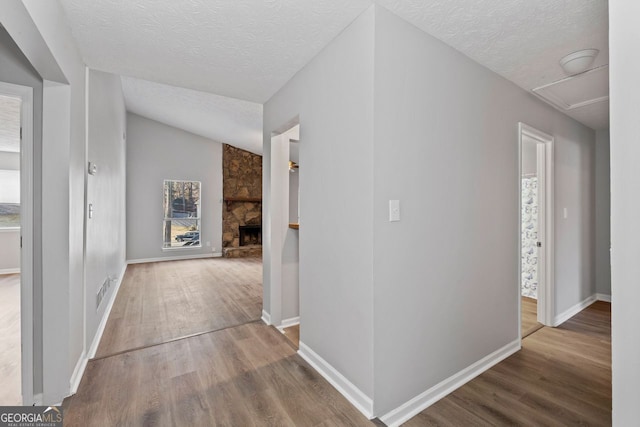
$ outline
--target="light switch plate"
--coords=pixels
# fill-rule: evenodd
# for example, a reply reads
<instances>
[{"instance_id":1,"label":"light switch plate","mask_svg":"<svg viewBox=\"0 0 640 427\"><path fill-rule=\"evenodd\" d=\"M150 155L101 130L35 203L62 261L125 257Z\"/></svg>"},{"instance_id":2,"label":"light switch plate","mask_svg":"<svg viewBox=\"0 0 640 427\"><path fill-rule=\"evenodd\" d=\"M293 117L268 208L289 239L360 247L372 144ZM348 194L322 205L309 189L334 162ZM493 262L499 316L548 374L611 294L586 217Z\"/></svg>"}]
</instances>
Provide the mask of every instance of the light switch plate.
<instances>
[{"instance_id":1,"label":"light switch plate","mask_svg":"<svg viewBox=\"0 0 640 427\"><path fill-rule=\"evenodd\" d=\"M389 221L391 222L395 222L400 221L400 204L399 200L389 200Z\"/></svg>"}]
</instances>

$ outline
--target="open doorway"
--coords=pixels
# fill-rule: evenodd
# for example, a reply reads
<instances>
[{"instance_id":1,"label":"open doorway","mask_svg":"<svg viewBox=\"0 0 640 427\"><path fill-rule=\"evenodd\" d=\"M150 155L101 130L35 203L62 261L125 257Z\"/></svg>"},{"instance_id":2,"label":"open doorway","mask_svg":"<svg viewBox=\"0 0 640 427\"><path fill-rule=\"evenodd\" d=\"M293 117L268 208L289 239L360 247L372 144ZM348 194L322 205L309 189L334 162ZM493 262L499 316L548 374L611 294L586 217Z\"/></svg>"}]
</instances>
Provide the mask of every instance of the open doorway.
<instances>
[{"instance_id":1,"label":"open doorway","mask_svg":"<svg viewBox=\"0 0 640 427\"><path fill-rule=\"evenodd\" d=\"M32 333L30 248L31 236L31 158L32 88L0 82L0 379L3 386L0 390L0 405L22 405L24 401L31 401L32 391Z\"/></svg>"},{"instance_id":2,"label":"open doorway","mask_svg":"<svg viewBox=\"0 0 640 427\"><path fill-rule=\"evenodd\" d=\"M552 270L553 230L553 139L554 138L520 122L519 129L520 159L520 246L519 293L520 321L520 332L522 339L545 326L552 324L553 282Z\"/></svg>"},{"instance_id":3,"label":"open doorway","mask_svg":"<svg viewBox=\"0 0 640 427\"><path fill-rule=\"evenodd\" d=\"M265 291L269 291L265 300L263 318L266 323L276 326L297 348L300 331L299 242L300 219L299 209L300 181L300 126L296 121L286 126L283 131L274 133L269 150L269 175L267 192L264 198L270 200L266 206L265 219Z\"/></svg>"}]
</instances>

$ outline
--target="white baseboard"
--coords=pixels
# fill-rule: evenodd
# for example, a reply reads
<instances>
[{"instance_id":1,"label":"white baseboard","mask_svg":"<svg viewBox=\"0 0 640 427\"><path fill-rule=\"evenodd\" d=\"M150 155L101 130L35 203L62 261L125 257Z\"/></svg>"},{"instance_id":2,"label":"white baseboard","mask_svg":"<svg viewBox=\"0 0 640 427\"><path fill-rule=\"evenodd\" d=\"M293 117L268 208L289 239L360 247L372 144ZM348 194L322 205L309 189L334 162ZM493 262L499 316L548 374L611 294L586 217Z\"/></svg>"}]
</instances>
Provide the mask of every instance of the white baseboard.
<instances>
[{"instance_id":1,"label":"white baseboard","mask_svg":"<svg viewBox=\"0 0 640 427\"><path fill-rule=\"evenodd\" d=\"M153 262L174 261L179 260L198 259L205 258L215 258L222 257L222 253L210 253L206 254L202 254L182 255L162 257L141 259L137 259L127 260L126 263L129 264L150 263Z\"/></svg>"},{"instance_id":2,"label":"white baseboard","mask_svg":"<svg viewBox=\"0 0 640 427\"><path fill-rule=\"evenodd\" d=\"M115 301L117 294L122 282L128 265L125 263L109 300L90 346L88 352L83 352L77 362L73 373L70 379L70 395L76 394L89 359L95 357L96 351L104 331L111 310Z\"/></svg>"},{"instance_id":3,"label":"white baseboard","mask_svg":"<svg viewBox=\"0 0 640 427\"><path fill-rule=\"evenodd\" d=\"M338 371L310 348L300 341L298 354L308 363L334 387L356 408L369 419L374 418L373 411L373 400L365 394Z\"/></svg>"},{"instance_id":4,"label":"white baseboard","mask_svg":"<svg viewBox=\"0 0 640 427\"><path fill-rule=\"evenodd\" d=\"M21 270L18 266L18 268L12 268L4 269L0 269L0 275L17 274L21 272Z\"/></svg>"},{"instance_id":5,"label":"white baseboard","mask_svg":"<svg viewBox=\"0 0 640 427\"><path fill-rule=\"evenodd\" d=\"M521 349L520 340L515 340L478 361L403 404L397 408L381 416L380 420L390 427L394 427L400 425L452 392L500 362Z\"/></svg>"},{"instance_id":6,"label":"white baseboard","mask_svg":"<svg viewBox=\"0 0 640 427\"><path fill-rule=\"evenodd\" d=\"M556 327L560 325L596 301L596 294L590 296L561 313L555 317L553 322L553 326Z\"/></svg>"},{"instance_id":7,"label":"white baseboard","mask_svg":"<svg viewBox=\"0 0 640 427\"><path fill-rule=\"evenodd\" d=\"M114 304L120 287L123 281L126 271L128 263L125 263L122 270L116 283L113 291L106 307L95 334L87 353L87 359L91 359L94 358L99 344L103 334L111 311ZM75 390L72 392L75 393Z\"/></svg>"},{"instance_id":8,"label":"white baseboard","mask_svg":"<svg viewBox=\"0 0 640 427\"><path fill-rule=\"evenodd\" d=\"M611 295L607 294L603 294L597 293L595 295L597 301L602 301L611 303L612 302L612 298Z\"/></svg>"},{"instance_id":9,"label":"white baseboard","mask_svg":"<svg viewBox=\"0 0 640 427\"><path fill-rule=\"evenodd\" d=\"M270 314L268 313L264 310L262 310L262 316L261 318L263 322L267 325L271 325L271 321Z\"/></svg>"},{"instance_id":10,"label":"white baseboard","mask_svg":"<svg viewBox=\"0 0 640 427\"><path fill-rule=\"evenodd\" d=\"M87 365L88 359L84 350L78 360L75 367L72 375L70 379L70 394L72 395L76 393L85 370Z\"/></svg>"},{"instance_id":11,"label":"white baseboard","mask_svg":"<svg viewBox=\"0 0 640 427\"><path fill-rule=\"evenodd\" d=\"M296 317L290 318L282 320L280 326L276 327L281 331L286 328L300 324L300 317L298 316Z\"/></svg>"}]
</instances>

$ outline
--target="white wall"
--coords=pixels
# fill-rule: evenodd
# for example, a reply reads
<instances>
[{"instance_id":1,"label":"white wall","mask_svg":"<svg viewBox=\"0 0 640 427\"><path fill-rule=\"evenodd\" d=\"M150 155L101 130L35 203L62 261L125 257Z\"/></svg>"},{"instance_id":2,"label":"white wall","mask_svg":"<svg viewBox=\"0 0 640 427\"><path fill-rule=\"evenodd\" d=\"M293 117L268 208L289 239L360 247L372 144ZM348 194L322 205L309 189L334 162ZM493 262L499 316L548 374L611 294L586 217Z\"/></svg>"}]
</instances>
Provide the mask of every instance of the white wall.
<instances>
[{"instance_id":1,"label":"white wall","mask_svg":"<svg viewBox=\"0 0 640 427\"><path fill-rule=\"evenodd\" d=\"M638 330L640 323L640 311L637 306L640 301L638 246L640 238L640 223L637 218L640 207L640 177L638 173L638 160L640 156L638 108L640 104L640 88L636 82L640 72L640 30L637 19L640 15L640 3L623 0L610 0L609 5L610 55L610 111L611 163L611 233L612 329L613 419L613 425L621 427L637 424L640 414L640 388L640 342Z\"/></svg>"},{"instance_id":2,"label":"white wall","mask_svg":"<svg viewBox=\"0 0 640 427\"><path fill-rule=\"evenodd\" d=\"M521 165L522 176L527 176L536 175L537 171L537 147L538 143L534 140L530 138L523 134L522 139L522 167Z\"/></svg>"},{"instance_id":3,"label":"white wall","mask_svg":"<svg viewBox=\"0 0 640 427\"><path fill-rule=\"evenodd\" d=\"M127 260L136 260L190 256L209 255L221 252L222 238L222 144L137 115L128 113L127 121ZM165 179L201 181L202 199L201 248L187 248L162 251L163 241L163 183Z\"/></svg>"},{"instance_id":4,"label":"white wall","mask_svg":"<svg viewBox=\"0 0 640 427\"><path fill-rule=\"evenodd\" d=\"M86 357L88 338L84 333L85 302L84 297L85 239L91 254L122 250L122 241L96 242L92 236L85 236L85 209L86 153L87 145L98 150L109 149L92 145L104 142L108 135L89 137L86 126L88 118L97 127L118 124L110 118L87 115L85 76L86 69L67 23L66 17L59 3L34 0L24 0L0 3L0 20L19 48L41 77L42 96L35 90L34 197L34 352L34 390L45 404L57 403L68 395L81 376ZM112 179L113 187L92 192L95 200L107 200L118 192L118 179ZM103 99L92 98L94 108L103 103L120 107L121 98L116 91ZM89 270L104 262L106 266L110 262L98 256L89 266ZM109 166L112 152L101 152L100 156ZM113 219L106 226L111 229L121 228L117 224L120 220ZM86 332L90 335L93 326L89 325ZM105 189L109 194L98 194Z\"/></svg>"},{"instance_id":5,"label":"white wall","mask_svg":"<svg viewBox=\"0 0 640 427\"><path fill-rule=\"evenodd\" d=\"M301 137L300 160L304 173L300 175L300 187L304 193L300 199L300 259L299 263L300 287L301 341L336 369L368 397L373 397L373 351L372 246L373 160L371 148L373 139L373 15L372 8L353 23L266 103L264 109L264 155L263 159L264 223L269 221L271 162L271 135L299 116ZM265 310L270 311L270 252L266 244L264 260Z\"/></svg>"},{"instance_id":6,"label":"white wall","mask_svg":"<svg viewBox=\"0 0 640 427\"><path fill-rule=\"evenodd\" d=\"M0 229L0 274L18 273L20 270L20 229Z\"/></svg>"},{"instance_id":7,"label":"white wall","mask_svg":"<svg viewBox=\"0 0 640 427\"><path fill-rule=\"evenodd\" d=\"M518 343L518 139L518 122L524 122L555 137L556 217L556 315L594 293L594 132L543 103L491 71L383 9L377 7L375 60L374 253L375 408L380 416L499 349ZM388 200L400 199L401 222L388 222ZM569 219L562 219L562 207L568 207Z\"/></svg>"},{"instance_id":8,"label":"white wall","mask_svg":"<svg viewBox=\"0 0 640 427\"><path fill-rule=\"evenodd\" d=\"M596 255L595 259L596 279L596 292L603 295L611 295L611 259L610 255L611 237L611 208L610 204L611 198L610 165L610 141L609 130L602 130L596 132L596 157L595 172L596 176L595 180L596 190L595 212L596 218Z\"/></svg>"},{"instance_id":9,"label":"white wall","mask_svg":"<svg viewBox=\"0 0 640 427\"><path fill-rule=\"evenodd\" d=\"M20 153L6 152L0 150L0 200L6 203L19 203L20 189L19 171L20 169ZM11 273L15 273L20 271L20 229L0 229L0 274ZM7 56L2 56L0 60L9 62ZM4 73L0 70L0 81L3 81ZM0 39L0 50L4 45Z\"/></svg>"},{"instance_id":10,"label":"white wall","mask_svg":"<svg viewBox=\"0 0 640 427\"><path fill-rule=\"evenodd\" d=\"M0 151L0 170L20 170L20 153L14 152ZM5 75L4 70L0 70L0 81L8 81L4 79ZM4 64L10 60L9 58L2 56L2 63ZM3 45L3 41L0 41L0 47L4 46ZM9 79L11 78L7 76Z\"/></svg>"},{"instance_id":11,"label":"white wall","mask_svg":"<svg viewBox=\"0 0 640 427\"><path fill-rule=\"evenodd\" d=\"M125 162L126 146L125 140L126 124L126 113L120 78L119 76L90 69L88 80L89 97L88 108L88 159L97 165L97 174L87 176L87 203L93 205L93 217L87 220L86 233L86 268L85 272L86 288L86 343L92 344L99 324L105 314L105 309L113 295L116 282L121 276L125 263L126 240L125 203L126 192L125 171ZM110 291L105 295L100 307L96 307L97 292L107 279L112 279Z\"/></svg>"},{"instance_id":12,"label":"white wall","mask_svg":"<svg viewBox=\"0 0 640 427\"><path fill-rule=\"evenodd\" d=\"M85 68L59 2L43 2L36 0L24 0L21 2L10 2L12 8L27 10L27 17L19 10L8 20L2 20L6 28L45 81L43 87L42 200L42 291L41 308L43 315L43 398L45 403L58 402L69 393L71 376L82 357L84 349L83 322L83 282L85 139ZM37 305L34 313L39 312Z\"/></svg>"},{"instance_id":13,"label":"white wall","mask_svg":"<svg viewBox=\"0 0 640 427\"><path fill-rule=\"evenodd\" d=\"M34 193L33 208L34 219L33 224L34 248L42 248L42 121L43 87L42 78L29 62L6 30L0 27L0 81L32 87L33 91L33 189ZM34 250L33 257L34 320L34 383L36 392L42 392L42 315L42 250ZM5 268L19 268L20 256L19 251L12 250L10 254L5 253L0 258L6 260ZM0 4L0 22L17 22L12 13L14 8L7 8L7 2ZM13 232L0 235L0 244L4 247L15 247L14 243L19 237L19 232ZM12 159L4 158L3 167L15 166L20 167L20 159ZM28 26L21 26L21 32L29 34ZM17 11L27 15L25 10L17 7Z\"/></svg>"}]
</instances>

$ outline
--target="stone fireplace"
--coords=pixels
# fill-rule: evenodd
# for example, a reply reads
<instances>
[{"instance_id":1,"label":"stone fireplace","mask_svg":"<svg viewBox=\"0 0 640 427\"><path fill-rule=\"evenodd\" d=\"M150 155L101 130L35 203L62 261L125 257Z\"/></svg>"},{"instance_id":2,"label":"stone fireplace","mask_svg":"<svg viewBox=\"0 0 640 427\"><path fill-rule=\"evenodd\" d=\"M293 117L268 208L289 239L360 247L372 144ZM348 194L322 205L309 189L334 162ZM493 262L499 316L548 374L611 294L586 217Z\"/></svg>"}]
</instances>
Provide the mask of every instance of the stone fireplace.
<instances>
[{"instance_id":1,"label":"stone fireplace","mask_svg":"<svg viewBox=\"0 0 640 427\"><path fill-rule=\"evenodd\" d=\"M223 197L224 201L223 210L223 256L228 257L242 257L261 256L262 252L262 157L258 155L227 145L223 145Z\"/></svg>"}]
</instances>

